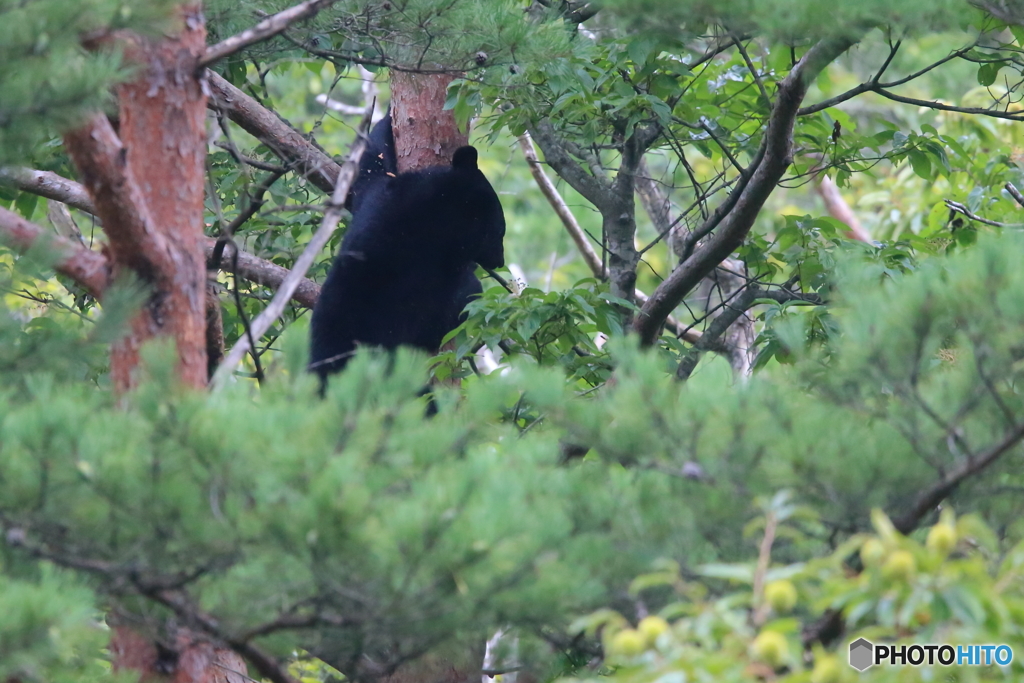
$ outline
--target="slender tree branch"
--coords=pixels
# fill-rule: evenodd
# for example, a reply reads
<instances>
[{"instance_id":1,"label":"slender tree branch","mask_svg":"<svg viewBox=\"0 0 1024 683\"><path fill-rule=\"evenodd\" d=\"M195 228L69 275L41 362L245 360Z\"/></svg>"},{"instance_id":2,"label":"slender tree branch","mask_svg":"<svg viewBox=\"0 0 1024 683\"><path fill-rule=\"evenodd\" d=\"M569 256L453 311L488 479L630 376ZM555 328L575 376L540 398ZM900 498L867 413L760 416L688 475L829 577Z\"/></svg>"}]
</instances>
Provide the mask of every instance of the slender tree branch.
<instances>
[{"instance_id":1,"label":"slender tree branch","mask_svg":"<svg viewBox=\"0 0 1024 683\"><path fill-rule=\"evenodd\" d=\"M529 134L525 132L519 139L519 143L534 179L569 233L594 277L601 280L607 280L607 272L599 256L591 245L585 233L548 175L544 172ZM691 343L696 343L702 335L698 330L687 330L683 324L670 316L666 321L666 326L677 336ZM647 301L648 296L638 288L635 292L635 297L641 305Z\"/></svg>"},{"instance_id":2,"label":"slender tree branch","mask_svg":"<svg viewBox=\"0 0 1024 683\"><path fill-rule=\"evenodd\" d=\"M198 67L203 68L248 46L265 40L281 33L294 23L314 16L322 9L334 4L337 0L308 0L271 16L260 22L253 27L209 47L198 62Z\"/></svg>"},{"instance_id":3,"label":"slender tree branch","mask_svg":"<svg viewBox=\"0 0 1024 683\"><path fill-rule=\"evenodd\" d=\"M0 207L0 240L18 252L24 253L32 249L48 250L53 255L53 267L56 271L69 277L87 290L96 298L100 298L110 283L111 273L109 261L103 254L93 251L74 241L56 235L42 227L28 221L15 213Z\"/></svg>"},{"instance_id":4,"label":"slender tree branch","mask_svg":"<svg viewBox=\"0 0 1024 683\"><path fill-rule=\"evenodd\" d=\"M279 157L290 164L320 190L328 194L333 192L340 168L337 162L281 119L273 112L267 109L217 74L208 70L206 74L212 94L209 105L211 109L223 111L230 119L270 148Z\"/></svg>"},{"instance_id":5,"label":"slender tree branch","mask_svg":"<svg viewBox=\"0 0 1024 683\"><path fill-rule=\"evenodd\" d=\"M981 217L973 213L962 203L947 199L944 199L944 204L953 212L961 214L973 221L996 227L1006 227L1010 225Z\"/></svg>"},{"instance_id":6,"label":"slender tree branch","mask_svg":"<svg viewBox=\"0 0 1024 683\"><path fill-rule=\"evenodd\" d=\"M822 300L815 295L801 294L782 289L767 290L756 286L749 286L731 301L722 304L724 309L707 328L701 338L689 351L679 364L676 373L676 378L681 381L687 380L706 351L716 351L722 337L735 322L753 306L757 299L771 299L779 303L798 301L810 305L822 305Z\"/></svg>"},{"instance_id":7,"label":"slender tree branch","mask_svg":"<svg viewBox=\"0 0 1024 683\"><path fill-rule=\"evenodd\" d=\"M96 209L85 188L80 184L74 181L66 179L56 173L25 168L0 168L0 184L8 186L63 203L92 215L96 215Z\"/></svg>"},{"instance_id":8,"label":"slender tree branch","mask_svg":"<svg viewBox=\"0 0 1024 683\"><path fill-rule=\"evenodd\" d=\"M715 234L699 247L660 284L634 321L634 330L639 333L642 344L653 344L664 320L697 283L741 245L766 201L791 163L793 129L798 109L811 81L825 67L854 44L854 40L843 38L824 40L810 49L789 75L780 82L763 144L764 156L754 169L749 181L735 188L725 203L732 203L732 208L718 226Z\"/></svg>"},{"instance_id":9,"label":"slender tree branch","mask_svg":"<svg viewBox=\"0 0 1024 683\"><path fill-rule=\"evenodd\" d=\"M770 106L771 99L760 76L753 63L742 41L738 36L730 32L736 47L743 59L766 105Z\"/></svg>"},{"instance_id":10,"label":"slender tree branch","mask_svg":"<svg viewBox=\"0 0 1024 683\"><path fill-rule=\"evenodd\" d=\"M1024 196L1011 182L1007 182L1004 187L1009 194L1015 199L1019 206L1024 207Z\"/></svg>"},{"instance_id":11,"label":"slender tree branch","mask_svg":"<svg viewBox=\"0 0 1024 683\"><path fill-rule=\"evenodd\" d=\"M601 258L594 249L586 235L552 181L543 170L529 133L525 132L518 138L519 144L533 176L537 184L570 235L591 272L598 279L606 279L607 275Z\"/></svg>"},{"instance_id":12,"label":"slender tree branch","mask_svg":"<svg viewBox=\"0 0 1024 683\"><path fill-rule=\"evenodd\" d=\"M937 110L984 116L1014 121L1024 121L1024 111L1013 112L987 108L965 107L959 107L936 101L923 100L901 96L883 88L879 87L872 90L887 99L905 104Z\"/></svg>"},{"instance_id":13,"label":"slender tree branch","mask_svg":"<svg viewBox=\"0 0 1024 683\"><path fill-rule=\"evenodd\" d=\"M980 454L968 456L956 467L948 471L935 483L917 496L910 509L894 520L894 526L900 533L908 534L918 527L923 518L928 514L943 500L947 497L966 479L981 472L995 462L1008 451L1019 444L1024 437L1024 423L1008 431L1001 441Z\"/></svg>"}]
</instances>

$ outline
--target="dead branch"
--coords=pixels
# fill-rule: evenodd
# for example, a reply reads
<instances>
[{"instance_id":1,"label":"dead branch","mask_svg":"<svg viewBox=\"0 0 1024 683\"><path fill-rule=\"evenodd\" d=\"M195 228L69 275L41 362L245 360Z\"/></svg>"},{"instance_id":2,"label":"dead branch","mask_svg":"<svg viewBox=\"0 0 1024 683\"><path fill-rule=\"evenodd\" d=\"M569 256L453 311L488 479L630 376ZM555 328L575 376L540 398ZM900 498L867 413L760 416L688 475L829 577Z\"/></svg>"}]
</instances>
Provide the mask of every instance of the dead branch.
<instances>
[{"instance_id":1,"label":"dead branch","mask_svg":"<svg viewBox=\"0 0 1024 683\"><path fill-rule=\"evenodd\" d=\"M570 235L591 272L597 279L605 279L607 275L601 258L593 248L587 236L576 220L574 216L555 186L542 168L529 133L525 132L519 138L519 144L533 176L537 184Z\"/></svg>"}]
</instances>

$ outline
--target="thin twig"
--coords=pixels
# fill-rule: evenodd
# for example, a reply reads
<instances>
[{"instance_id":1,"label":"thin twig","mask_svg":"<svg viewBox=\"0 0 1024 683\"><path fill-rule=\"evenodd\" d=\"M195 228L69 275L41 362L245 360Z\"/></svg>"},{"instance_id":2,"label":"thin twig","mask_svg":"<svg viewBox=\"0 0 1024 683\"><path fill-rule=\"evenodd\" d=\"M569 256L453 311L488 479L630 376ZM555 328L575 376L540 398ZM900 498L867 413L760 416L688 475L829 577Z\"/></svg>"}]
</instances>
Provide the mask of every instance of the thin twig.
<instances>
[{"instance_id":1,"label":"thin twig","mask_svg":"<svg viewBox=\"0 0 1024 683\"><path fill-rule=\"evenodd\" d=\"M1024 207L1024 196L1011 182L1007 182L1004 187L1009 194L1014 198L1021 207Z\"/></svg>"}]
</instances>

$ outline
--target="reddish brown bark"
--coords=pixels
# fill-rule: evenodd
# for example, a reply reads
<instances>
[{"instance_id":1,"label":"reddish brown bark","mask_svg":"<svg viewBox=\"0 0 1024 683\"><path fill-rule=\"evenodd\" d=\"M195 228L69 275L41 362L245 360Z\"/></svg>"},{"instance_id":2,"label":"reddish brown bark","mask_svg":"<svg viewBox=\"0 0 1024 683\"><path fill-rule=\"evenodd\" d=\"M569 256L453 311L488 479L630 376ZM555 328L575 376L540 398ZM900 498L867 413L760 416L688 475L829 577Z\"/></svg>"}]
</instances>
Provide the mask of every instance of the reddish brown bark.
<instances>
[{"instance_id":1,"label":"reddish brown bark","mask_svg":"<svg viewBox=\"0 0 1024 683\"><path fill-rule=\"evenodd\" d=\"M140 67L139 78L118 88L119 128L117 134L102 115L66 136L66 145L90 192L109 241L115 274L124 269L132 271L151 290L147 304L133 320L130 333L111 350L111 374L116 389L123 391L134 385L141 344L154 337L169 336L176 342L179 360L178 375L186 385L205 387L207 373L205 335L205 275L202 243L206 97L196 74L198 61L205 49L205 29L199 4L181 6L181 33L155 41L135 36L121 36L126 56Z\"/></svg>"},{"instance_id":2,"label":"reddish brown bark","mask_svg":"<svg viewBox=\"0 0 1024 683\"><path fill-rule=\"evenodd\" d=\"M58 272L66 275L85 288L94 296L99 297L106 288L110 279L109 262L103 254L86 249L76 242L53 234L12 212L0 207L0 238L6 244L20 252L35 248L50 249L55 258L53 267Z\"/></svg>"},{"instance_id":3,"label":"reddish brown bark","mask_svg":"<svg viewBox=\"0 0 1024 683\"><path fill-rule=\"evenodd\" d=\"M178 630L170 647L159 648L154 642L135 631L124 627L114 627L110 645L114 671L131 670L142 672L141 681L145 682L161 680L170 683L248 683L247 668L242 658L230 650L217 647L206 639L199 637L192 631L184 629Z\"/></svg>"},{"instance_id":4,"label":"reddish brown bark","mask_svg":"<svg viewBox=\"0 0 1024 683\"><path fill-rule=\"evenodd\" d=\"M454 151L468 143L468 135L459 131L452 111L443 109L447 94L447 86L456 76L449 74L419 74L407 72L393 71L391 75L391 109L396 149L398 169L403 172L441 165L449 165Z\"/></svg>"}]
</instances>

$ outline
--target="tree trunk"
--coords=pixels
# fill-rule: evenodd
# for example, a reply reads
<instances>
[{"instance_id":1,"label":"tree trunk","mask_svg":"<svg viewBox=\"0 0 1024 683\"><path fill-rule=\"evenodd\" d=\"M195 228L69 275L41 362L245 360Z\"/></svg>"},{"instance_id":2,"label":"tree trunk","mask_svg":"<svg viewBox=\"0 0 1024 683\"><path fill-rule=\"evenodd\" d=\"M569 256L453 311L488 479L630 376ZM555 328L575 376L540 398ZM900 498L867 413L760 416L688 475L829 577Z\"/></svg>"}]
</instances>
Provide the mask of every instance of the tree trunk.
<instances>
[{"instance_id":1,"label":"tree trunk","mask_svg":"<svg viewBox=\"0 0 1024 683\"><path fill-rule=\"evenodd\" d=\"M148 289L148 301L133 319L129 334L111 349L111 373L115 388L122 392L135 385L141 345L152 338L167 336L176 342L179 362L178 375L185 384L204 388L207 376L205 341L205 268L202 243L206 98L195 68L205 48L205 29L199 4L181 6L182 28L180 34L155 41L132 35L122 36L121 49L140 69L139 78L118 88L119 127L116 132L105 117L97 116L85 126L65 136L66 145L89 190L107 235L115 275L130 270Z\"/></svg>"},{"instance_id":2,"label":"tree trunk","mask_svg":"<svg viewBox=\"0 0 1024 683\"><path fill-rule=\"evenodd\" d=\"M206 141L205 127L206 95L198 77L198 61L205 51L206 33L200 3L180 5L181 32L155 40L127 34L118 34L119 48L139 70L137 79L118 87L118 130L102 114L66 136L65 143L91 196L107 237L113 273L130 273L147 288L147 301L133 318L129 334L111 348L111 373L115 388L122 393L136 385L141 346L150 339L169 336L177 345L179 377L184 384L198 388L205 387L208 373L206 346L206 285L203 230ZM168 635L160 640L123 625L114 625L111 648L114 669L135 669L144 681L158 678L178 683L243 683L247 680L245 663L238 655L194 631L165 624Z\"/></svg>"},{"instance_id":3,"label":"tree trunk","mask_svg":"<svg viewBox=\"0 0 1024 683\"><path fill-rule=\"evenodd\" d=\"M447 94L447 86L456 76L448 74L418 74L409 72L391 71L391 113L395 139L397 163L400 172L412 171L439 165L450 165L454 151L468 143L468 135L459 131L452 111L443 109ZM381 679L383 683L479 683L484 648L463 651L456 648L442 648L444 652L433 652L402 665L396 672Z\"/></svg>"},{"instance_id":4,"label":"tree trunk","mask_svg":"<svg viewBox=\"0 0 1024 683\"><path fill-rule=\"evenodd\" d=\"M394 70L391 75L391 111L399 172L413 171L429 167L450 165L454 151L468 143L468 135L459 131L453 112L443 108L447 97L447 87L456 76L449 74L419 74Z\"/></svg>"}]
</instances>

